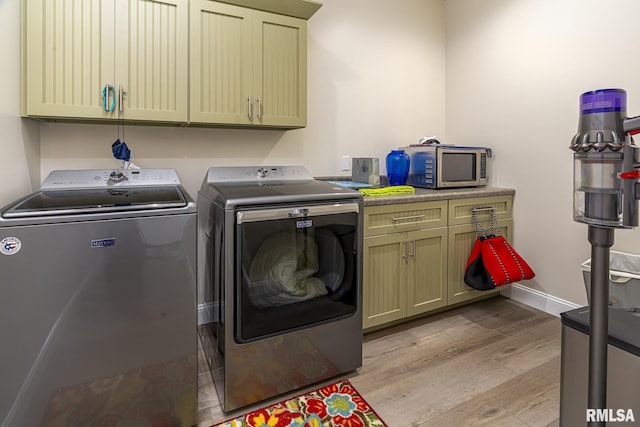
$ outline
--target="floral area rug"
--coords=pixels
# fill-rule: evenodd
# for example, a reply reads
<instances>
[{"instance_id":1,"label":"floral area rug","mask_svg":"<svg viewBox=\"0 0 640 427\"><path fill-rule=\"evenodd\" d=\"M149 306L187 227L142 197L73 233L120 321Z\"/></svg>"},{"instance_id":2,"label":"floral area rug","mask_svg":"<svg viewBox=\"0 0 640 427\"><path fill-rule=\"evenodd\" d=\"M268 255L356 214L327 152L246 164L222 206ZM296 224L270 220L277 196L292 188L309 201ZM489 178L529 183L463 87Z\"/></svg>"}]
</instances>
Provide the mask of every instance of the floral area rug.
<instances>
[{"instance_id":1,"label":"floral area rug","mask_svg":"<svg viewBox=\"0 0 640 427\"><path fill-rule=\"evenodd\" d=\"M274 405L257 410L239 417L216 425L211 427L353 427L388 427L347 379L338 382Z\"/></svg>"}]
</instances>

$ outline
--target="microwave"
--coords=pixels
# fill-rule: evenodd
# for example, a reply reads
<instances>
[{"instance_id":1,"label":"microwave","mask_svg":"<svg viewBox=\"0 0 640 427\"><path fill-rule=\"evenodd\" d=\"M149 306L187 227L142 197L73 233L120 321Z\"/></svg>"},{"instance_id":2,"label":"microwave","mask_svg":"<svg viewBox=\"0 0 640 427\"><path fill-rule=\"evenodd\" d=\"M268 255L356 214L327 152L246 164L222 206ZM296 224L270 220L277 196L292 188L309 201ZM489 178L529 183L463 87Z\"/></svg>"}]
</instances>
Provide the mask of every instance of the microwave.
<instances>
[{"instance_id":1,"label":"microwave","mask_svg":"<svg viewBox=\"0 0 640 427\"><path fill-rule=\"evenodd\" d=\"M488 183L487 166L487 158L491 157L491 149L486 147L471 147L450 145L428 144L419 144L401 148L410 156L410 166L407 184L415 187L432 188L450 188L484 186Z\"/></svg>"}]
</instances>

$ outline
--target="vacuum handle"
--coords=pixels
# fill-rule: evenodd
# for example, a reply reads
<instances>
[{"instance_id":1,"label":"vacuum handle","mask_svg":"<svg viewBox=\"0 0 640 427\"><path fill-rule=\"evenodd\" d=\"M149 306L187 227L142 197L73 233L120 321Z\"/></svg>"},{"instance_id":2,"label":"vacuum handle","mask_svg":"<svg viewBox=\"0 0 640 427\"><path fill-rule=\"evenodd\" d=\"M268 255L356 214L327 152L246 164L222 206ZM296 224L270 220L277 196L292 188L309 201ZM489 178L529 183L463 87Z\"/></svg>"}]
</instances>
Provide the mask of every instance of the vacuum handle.
<instances>
[{"instance_id":1,"label":"vacuum handle","mask_svg":"<svg viewBox=\"0 0 640 427\"><path fill-rule=\"evenodd\" d=\"M620 178L623 179L640 179L640 169L636 169L636 170L620 173Z\"/></svg>"},{"instance_id":2,"label":"vacuum handle","mask_svg":"<svg viewBox=\"0 0 640 427\"><path fill-rule=\"evenodd\" d=\"M623 124L623 128L624 132L633 135L640 133L640 116L635 116L637 117L633 117L624 119Z\"/></svg>"}]
</instances>

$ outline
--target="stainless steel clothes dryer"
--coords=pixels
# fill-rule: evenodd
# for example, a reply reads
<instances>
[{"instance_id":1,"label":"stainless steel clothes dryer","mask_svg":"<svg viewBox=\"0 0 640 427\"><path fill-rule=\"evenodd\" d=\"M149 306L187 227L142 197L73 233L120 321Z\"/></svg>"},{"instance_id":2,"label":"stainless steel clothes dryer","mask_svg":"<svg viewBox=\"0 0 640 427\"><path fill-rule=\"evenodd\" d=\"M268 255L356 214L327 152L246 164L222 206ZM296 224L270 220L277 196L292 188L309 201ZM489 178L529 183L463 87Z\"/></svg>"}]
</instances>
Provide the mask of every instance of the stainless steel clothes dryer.
<instances>
[{"instance_id":1,"label":"stainless steel clothes dryer","mask_svg":"<svg viewBox=\"0 0 640 427\"><path fill-rule=\"evenodd\" d=\"M304 167L286 166L282 167L214 167L209 169L198 196L199 260L198 281L199 333L223 410L228 411L354 370L362 365L362 193L313 179Z\"/></svg>"},{"instance_id":2,"label":"stainless steel clothes dryer","mask_svg":"<svg viewBox=\"0 0 640 427\"><path fill-rule=\"evenodd\" d=\"M176 171L164 169L53 171L40 190L0 210L0 423L3 427L121 425L156 425L191 426L196 424L197 363L196 300L196 251L197 211L194 202L181 186Z\"/></svg>"}]
</instances>

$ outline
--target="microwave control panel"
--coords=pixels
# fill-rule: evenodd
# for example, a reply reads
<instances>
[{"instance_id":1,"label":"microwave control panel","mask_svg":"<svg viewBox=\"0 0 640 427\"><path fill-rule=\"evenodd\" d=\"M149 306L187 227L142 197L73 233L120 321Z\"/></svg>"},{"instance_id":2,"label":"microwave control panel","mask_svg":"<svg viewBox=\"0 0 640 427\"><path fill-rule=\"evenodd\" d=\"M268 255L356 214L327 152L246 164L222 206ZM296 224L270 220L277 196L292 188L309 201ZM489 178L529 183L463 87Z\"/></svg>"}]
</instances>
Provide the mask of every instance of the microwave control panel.
<instances>
[{"instance_id":1,"label":"microwave control panel","mask_svg":"<svg viewBox=\"0 0 640 427\"><path fill-rule=\"evenodd\" d=\"M486 153L481 153L480 156L480 178L487 178L487 157Z\"/></svg>"}]
</instances>

